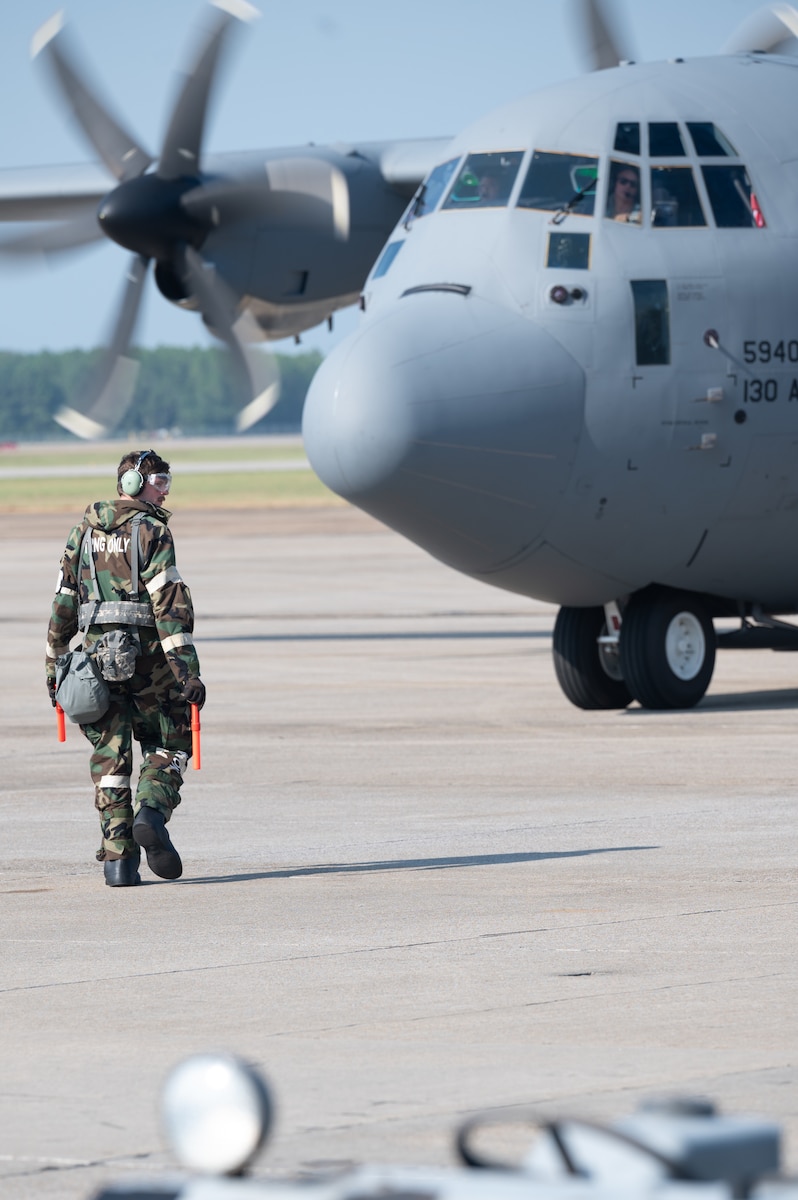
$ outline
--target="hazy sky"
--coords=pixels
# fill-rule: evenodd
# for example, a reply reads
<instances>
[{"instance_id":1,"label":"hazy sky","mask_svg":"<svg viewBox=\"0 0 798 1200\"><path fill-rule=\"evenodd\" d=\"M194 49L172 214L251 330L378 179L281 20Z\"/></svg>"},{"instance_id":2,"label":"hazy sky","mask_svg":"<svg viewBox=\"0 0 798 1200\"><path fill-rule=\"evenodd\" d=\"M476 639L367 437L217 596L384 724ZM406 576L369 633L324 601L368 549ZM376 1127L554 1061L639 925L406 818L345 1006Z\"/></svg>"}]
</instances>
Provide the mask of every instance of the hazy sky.
<instances>
[{"instance_id":1,"label":"hazy sky","mask_svg":"<svg viewBox=\"0 0 798 1200\"><path fill-rule=\"evenodd\" d=\"M569 0L282 0L263 0L260 19L240 32L218 90L205 145L212 151L385 138L453 135L490 108L551 83L578 75L582 69ZM116 111L152 154L157 152L175 86L175 71L185 64L208 10L199 0L71 0L65 15L94 77ZM102 341L129 256L111 243L100 244L62 260L56 268L0 266L0 349L27 351L92 346ZM30 36L55 10L54 0L5 0L0 22L0 168L87 161L93 157L62 111L38 62L29 61ZM647 60L714 53L747 16L762 7L758 0L619 0L615 11L625 27L634 58ZM199 318L168 305L150 281L136 339L139 344L210 344ZM333 335L324 328L303 335L303 346L326 351L357 322L355 311L337 318ZM290 342L275 344L278 351L295 349Z\"/></svg>"}]
</instances>

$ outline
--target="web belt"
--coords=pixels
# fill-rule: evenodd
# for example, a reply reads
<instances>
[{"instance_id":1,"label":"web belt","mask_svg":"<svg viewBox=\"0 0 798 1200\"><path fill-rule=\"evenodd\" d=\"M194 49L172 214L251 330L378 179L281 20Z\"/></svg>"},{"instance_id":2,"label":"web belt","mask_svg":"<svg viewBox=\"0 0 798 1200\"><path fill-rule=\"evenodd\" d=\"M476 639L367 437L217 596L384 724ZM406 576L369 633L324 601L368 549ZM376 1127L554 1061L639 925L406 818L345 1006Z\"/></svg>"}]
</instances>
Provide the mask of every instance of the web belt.
<instances>
[{"instance_id":1,"label":"web belt","mask_svg":"<svg viewBox=\"0 0 798 1200\"><path fill-rule=\"evenodd\" d=\"M155 618L150 606L144 603L125 601L104 602L98 601L90 601L80 605L79 614L79 627L82 631L90 625L119 623L137 626L155 626Z\"/></svg>"}]
</instances>

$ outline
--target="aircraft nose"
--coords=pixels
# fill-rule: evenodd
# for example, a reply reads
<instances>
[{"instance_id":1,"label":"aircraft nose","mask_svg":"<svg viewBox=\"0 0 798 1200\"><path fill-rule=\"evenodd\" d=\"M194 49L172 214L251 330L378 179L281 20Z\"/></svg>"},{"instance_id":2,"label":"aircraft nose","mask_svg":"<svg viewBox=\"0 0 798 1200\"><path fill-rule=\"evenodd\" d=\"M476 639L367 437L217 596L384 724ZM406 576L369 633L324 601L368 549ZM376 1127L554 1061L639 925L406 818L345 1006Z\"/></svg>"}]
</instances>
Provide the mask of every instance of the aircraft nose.
<instances>
[{"instance_id":1,"label":"aircraft nose","mask_svg":"<svg viewBox=\"0 0 798 1200\"><path fill-rule=\"evenodd\" d=\"M432 291L405 296L384 315L376 314L332 352L319 369L306 399L303 426L305 448L314 470L329 488L457 568L474 574L493 570L538 539L568 481L580 431L584 400L584 371L546 331L515 313L472 296Z\"/></svg>"}]
</instances>

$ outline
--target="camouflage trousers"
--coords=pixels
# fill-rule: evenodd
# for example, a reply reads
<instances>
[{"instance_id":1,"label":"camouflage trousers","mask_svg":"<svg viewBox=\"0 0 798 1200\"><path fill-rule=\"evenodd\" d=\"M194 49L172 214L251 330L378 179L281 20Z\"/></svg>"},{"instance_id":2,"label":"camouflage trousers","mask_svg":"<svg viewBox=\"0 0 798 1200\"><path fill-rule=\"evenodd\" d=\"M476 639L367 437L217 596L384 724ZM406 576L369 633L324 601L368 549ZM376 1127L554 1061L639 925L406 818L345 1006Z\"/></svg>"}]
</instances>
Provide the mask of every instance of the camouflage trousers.
<instances>
[{"instance_id":1,"label":"camouflage trousers","mask_svg":"<svg viewBox=\"0 0 798 1200\"><path fill-rule=\"evenodd\" d=\"M130 681L110 685L111 704L100 722L80 727L93 747L90 765L91 776L95 786L95 806L99 812L102 836L98 859L118 859L131 855L136 849L132 834L133 817L143 805L160 811L167 821L179 803L182 778L191 750L189 708L178 692L172 672L165 659L161 662L148 656L137 663L137 672ZM134 740L139 743L143 757L135 790L132 786Z\"/></svg>"}]
</instances>

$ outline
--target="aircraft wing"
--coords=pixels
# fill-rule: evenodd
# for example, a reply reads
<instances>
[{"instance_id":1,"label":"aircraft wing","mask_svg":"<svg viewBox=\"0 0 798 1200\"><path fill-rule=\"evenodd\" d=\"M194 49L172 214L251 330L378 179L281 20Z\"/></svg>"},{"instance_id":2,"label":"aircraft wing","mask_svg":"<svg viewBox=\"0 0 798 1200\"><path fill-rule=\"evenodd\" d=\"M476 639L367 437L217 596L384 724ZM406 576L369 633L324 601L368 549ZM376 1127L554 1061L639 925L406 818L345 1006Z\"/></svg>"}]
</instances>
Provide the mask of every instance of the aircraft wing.
<instances>
[{"instance_id":1,"label":"aircraft wing","mask_svg":"<svg viewBox=\"0 0 798 1200\"><path fill-rule=\"evenodd\" d=\"M412 195L432 169L445 158L451 138L444 137L374 143L363 146L359 152L377 162L386 183L398 190Z\"/></svg>"},{"instance_id":2,"label":"aircraft wing","mask_svg":"<svg viewBox=\"0 0 798 1200\"><path fill-rule=\"evenodd\" d=\"M431 169L446 157L450 137L330 146L309 146L208 156L200 179L184 193L180 213L187 222L187 243L195 220L207 224L203 259L190 243L175 247L171 259L156 263L156 283L169 300L190 296L211 329L226 342L252 397L239 415L239 429L248 428L272 407L279 393L261 355L251 353L248 342L294 335L329 318L331 313L354 302L374 260L409 201ZM0 254L20 261L30 256L48 258L102 241L106 235L127 243L108 228L117 181L101 163L66 166L0 170L0 223L21 223L21 229L0 233ZM128 369L127 346L132 338L150 256L147 248L139 254L134 248L102 367L80 411L68 405L56 417L60 424L83 437L97 437L119 421L132 397L132 385L123 390L118 383L120 364ZM158 228L161 218L157 211L148 213L146 202L136 233L146 239L148 227ZM157 182L155 175L143 175L136 183Z\"/></svg>"},{"instance_id":3,"label":"aircraft wing","mask_svg":"<svg viewBox=\"0 0 798 1200\"><path fill-rule=\"evenodd\" d=\"M96 208L115 185L114 177L98 163L0 169L0 222L58 221L68 219ZM329 146L309 146L250 152L246 156L232 155L208 156L207 172L234 179L240 168L242 175L250 175L255 159L260 166L264 161L299 156L327 160L331 152L365 159L377 165L387 185L403 195L411 196L429 172L445 154L450 137L400 140Z\"/></svg>"}]
</instances>

